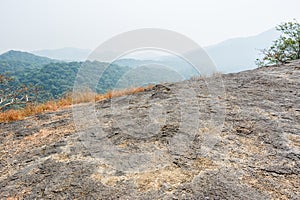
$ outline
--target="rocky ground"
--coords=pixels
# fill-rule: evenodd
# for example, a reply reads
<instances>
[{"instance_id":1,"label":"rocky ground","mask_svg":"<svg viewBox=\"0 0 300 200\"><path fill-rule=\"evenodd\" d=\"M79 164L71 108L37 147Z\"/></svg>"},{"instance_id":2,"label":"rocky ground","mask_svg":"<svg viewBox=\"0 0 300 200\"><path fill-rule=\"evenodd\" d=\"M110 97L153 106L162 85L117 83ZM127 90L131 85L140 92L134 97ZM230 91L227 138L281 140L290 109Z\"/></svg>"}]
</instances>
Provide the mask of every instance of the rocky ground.
<instances>
[{"instance_id":1,"label":"rocky ground","mask_svg":"<svg viewBox=\"0 0 300 200\"><path fill-rule=\"evenodd\" d=\"M212 92L205 79L201 78L174 84L160 84L149 90L133 95L100 102L94 105L84 104L58 111L39 114L20 121L0 124L0 199L12 198L21 199L197 199L300 199L300 60L282 66L266 67L234 74L222 75L225 91ZM88 114L90 108L95 108L93 115Z\"/></svg>"}]
</instances>

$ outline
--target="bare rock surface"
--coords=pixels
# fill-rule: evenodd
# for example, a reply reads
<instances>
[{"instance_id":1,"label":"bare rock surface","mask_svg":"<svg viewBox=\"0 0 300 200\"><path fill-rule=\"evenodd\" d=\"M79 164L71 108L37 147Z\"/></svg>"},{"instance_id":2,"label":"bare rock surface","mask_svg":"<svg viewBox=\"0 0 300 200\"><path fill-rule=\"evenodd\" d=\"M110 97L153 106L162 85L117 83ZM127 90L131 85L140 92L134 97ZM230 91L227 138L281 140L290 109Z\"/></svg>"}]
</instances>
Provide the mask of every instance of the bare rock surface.
<instances>
[{"instance_id":1,"label":"bare rock surface","mask_svg":"<svg viewBox=\"0 0 300 200\"><path fill-rule=\"evenodd\" d=\"M0 199L12 198L23 199L300 199L300 61L295 61L285 65L259 68L254 70L232 74L222 75L226 96L214 100L210 98L209 91L203 78L172 84L160 84L149 90L133 95L95 103L95 116L98 122L93 126L81 127L74 120L71 108L36 115L21 121L0 124ZM83 111L90 105L82 104L74 107ZM204 142L210 136L214 142ZM88 124L89 119L82 122Z\"/></svg>"}]
</instances>

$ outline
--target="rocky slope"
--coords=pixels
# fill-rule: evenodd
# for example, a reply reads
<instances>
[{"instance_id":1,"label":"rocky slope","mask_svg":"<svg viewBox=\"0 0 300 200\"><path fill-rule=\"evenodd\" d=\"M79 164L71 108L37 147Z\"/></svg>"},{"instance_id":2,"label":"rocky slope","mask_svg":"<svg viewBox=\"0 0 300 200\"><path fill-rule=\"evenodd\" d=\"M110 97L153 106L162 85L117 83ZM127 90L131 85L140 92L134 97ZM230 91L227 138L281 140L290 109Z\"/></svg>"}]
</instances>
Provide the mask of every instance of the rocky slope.
<instances>
[{"instance_id":1,"label":"rocky slope","mask_svg":"<svg viewBox=\"0 0 300 200\"><path fill-rule=\"evenodd\" d=\"M25 199L186 199L300 199L300 60L282 66L266 67L234 74L222 75L226 96L219 96L217 102L225 104L226 111L223 119L220 110L214 110L204 79L196 79L179 83L158 85L153 88L126 98L122 97L107 101L97 102L95 107L98 126L82 128L73 117L72 108L36 115L21 121L0 124L0 199L10 198ZM176 92L185 88L186 96L176 96ZM214 142L206 143L204 138L214 136ZM76 105L76 109L83 110L89 105ZM209 122L212 118L218 119L215 127ZM195 95L191 95L188 91L194 91Z\"/></svg>"}]
</instances>

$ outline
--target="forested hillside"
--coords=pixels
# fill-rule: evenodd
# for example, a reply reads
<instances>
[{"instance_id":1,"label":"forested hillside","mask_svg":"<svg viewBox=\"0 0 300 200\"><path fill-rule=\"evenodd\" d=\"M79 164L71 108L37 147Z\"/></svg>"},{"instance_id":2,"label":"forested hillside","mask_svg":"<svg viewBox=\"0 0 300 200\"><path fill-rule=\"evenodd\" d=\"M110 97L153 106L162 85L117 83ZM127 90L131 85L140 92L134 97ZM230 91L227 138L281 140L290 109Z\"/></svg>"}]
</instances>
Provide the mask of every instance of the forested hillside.
<instances>
[{"instance_id":1,"label":"forested hillside","mask_svg":"<svg viewBox=\"0 0 300 200\"><path fill-rule=\"evenodd\" d=\"M36 56L32 54L26 52L14 51L12 50L0 55L0 73L8 72L13 73L20 73L24 71L24 70L35 69L39 69L43 67L43 65L55 62L59 62L45 57Z\"/></svg>"},{"instance_id":2,"label":"forested hillside","mask_svg":"<svg viewBox=\"0 0 300 200\"><path fill-rule=\"evenodd\" d=\"M60 98L65 94L72 91L73 86L76 75L80 67L84 65L93 65L96 67L104 68L106 64L105 63L97 62L64 62L51 59L34 55L29 53L16 51L10 51L1 55L0 56L0 74L5 74L14 79L11 83L16 90L23 84L27 86L32 85L38 87L40 91L39 92L38 101L46 101L52 99L56 99ZM111 65L103 74L96 89L97 93L103 93L113 88L116 81L129 69L126 67L120 67L117 65Z\"/></svg>"}]
</instances>

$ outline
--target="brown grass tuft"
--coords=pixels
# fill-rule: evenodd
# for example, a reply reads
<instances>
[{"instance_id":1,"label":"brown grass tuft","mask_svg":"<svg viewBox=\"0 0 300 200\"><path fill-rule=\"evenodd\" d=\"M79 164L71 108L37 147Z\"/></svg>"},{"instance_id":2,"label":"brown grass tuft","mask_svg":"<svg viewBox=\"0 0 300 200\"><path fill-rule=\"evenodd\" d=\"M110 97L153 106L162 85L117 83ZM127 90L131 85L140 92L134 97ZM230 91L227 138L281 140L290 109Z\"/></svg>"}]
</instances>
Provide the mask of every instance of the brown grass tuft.
<instances>
[{"instance_id":1,"label":"brown grass tuft","mask_svg":"<svg viewBox=\"0 0 300 200\"><path fill-rule=\"evenodd\" d=\"M107 93L103 94L96 94L92 92L89 91L80 93L80 94L75 95L75 99L72 99L72 95L71 93L66 95L66 96L61 99L56 101L52 100L42 104L32 105L34 104L29 104L24 108L17 110L12 109L2 112L0 112L0 122L8 122L12 121L21 120L25 118L26 117L47 111L55 111L59 109L67 107L73 104L86 103L86 102L99 101L112 98L114 97L118 97L137 93L142 92L153 87L154 86L150 85L146 87L130 88L122 90L112 91L108 91Z\"/></svg>"}]
</instances>

